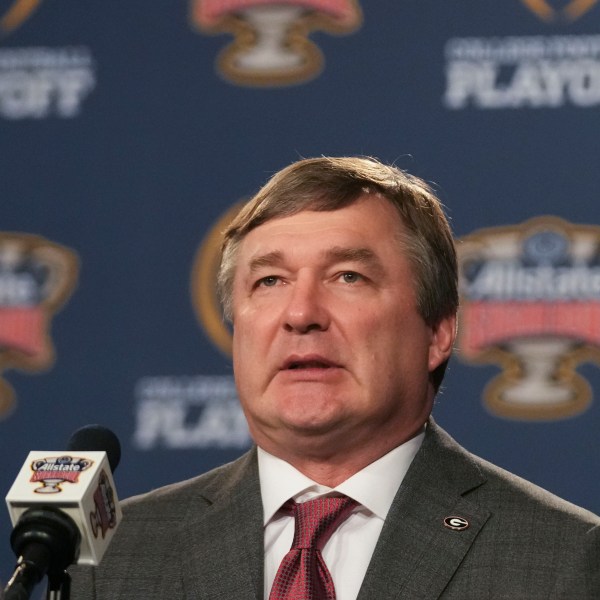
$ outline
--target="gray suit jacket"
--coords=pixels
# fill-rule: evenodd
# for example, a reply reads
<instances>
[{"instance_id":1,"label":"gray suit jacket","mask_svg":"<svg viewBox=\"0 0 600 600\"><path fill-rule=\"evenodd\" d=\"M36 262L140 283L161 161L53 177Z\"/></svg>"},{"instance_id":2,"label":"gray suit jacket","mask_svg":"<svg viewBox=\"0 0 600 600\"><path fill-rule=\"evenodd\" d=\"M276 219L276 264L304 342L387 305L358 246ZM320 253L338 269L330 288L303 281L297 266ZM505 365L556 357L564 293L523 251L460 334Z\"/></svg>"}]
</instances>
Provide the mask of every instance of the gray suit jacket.
<instances>
[{"instance_id":1,"label":"gray suit jacket","mask_svg":"<svg viewBox=\"0 0 600 600\"><path fill-rule=\"evenodd\" d=\"M410 468L389 512L359 595L359 600L487 600L549 600L600 600L600 518L570 504L466 452L432 421L424 442ZM124 519L100 568L73 567L72 600L140 600L157 599L258 600L263 596L263 540L262 509L255 449L237 461L198 477L124 502ZM458 516L468 521L468 527L460 532L444 526L445 517Z\"/></svg>"}]
</instances>

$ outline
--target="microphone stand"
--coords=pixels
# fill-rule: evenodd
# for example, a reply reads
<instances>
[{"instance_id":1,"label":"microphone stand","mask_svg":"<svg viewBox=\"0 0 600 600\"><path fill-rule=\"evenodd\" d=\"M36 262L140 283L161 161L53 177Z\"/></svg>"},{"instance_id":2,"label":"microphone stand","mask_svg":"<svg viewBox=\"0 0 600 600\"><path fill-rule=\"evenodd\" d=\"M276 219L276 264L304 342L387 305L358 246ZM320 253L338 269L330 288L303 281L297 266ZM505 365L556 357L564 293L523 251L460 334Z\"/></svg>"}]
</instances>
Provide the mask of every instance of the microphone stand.
<instances>
[{"instance_id":1,"label":"microphone stand","mask_svg":"<svg viewBox=\"0 0 600 600\"><path fill-rule=\"evenodd\" d=\"M81 535L77 526L70 516L58 509L50 506L27 509L19 519L11 535L11 545L15 554L19 557L16 569L4 592L4 600L28 600L36 584L38 584L47 572L49 581L47 592L47 600L69 600L70 588L70 577L66 570L68 566L74 562L79 554Z\"/></svg>"},{"instance_id":2,"label":"microphone stand","mask_svg":"<svg viewBox=\"0 0 600 600\"><path fill-rule=\"evenodd\" d=\"M66 570L61 571L53 571L48 573L48 586L46 596L46 600L70 600L70 594L71 580L70 576Z\"/></svg>"}]
</instances>

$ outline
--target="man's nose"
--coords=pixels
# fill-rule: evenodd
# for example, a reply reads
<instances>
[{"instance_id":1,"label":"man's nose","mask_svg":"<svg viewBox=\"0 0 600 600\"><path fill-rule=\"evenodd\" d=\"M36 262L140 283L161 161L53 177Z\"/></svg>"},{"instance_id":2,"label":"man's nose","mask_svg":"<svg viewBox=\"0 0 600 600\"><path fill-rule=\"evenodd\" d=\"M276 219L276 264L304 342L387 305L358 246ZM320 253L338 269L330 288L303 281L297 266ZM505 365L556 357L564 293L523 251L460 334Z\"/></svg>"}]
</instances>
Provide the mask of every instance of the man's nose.
<instances>
[{"instance_id":1,"label":"man's nose","mask_svg":"<svg viewBox=\"0 0 600 600\"><path fill-rule=\"evenodd\" d=\"M312 331L323 331L329 327L330 317L328 309L325 303L325 294L320 283L308 278L299 278L292 284L283 316L285 329L290 332L305 333Z\"/></svg>"}]
</instances>

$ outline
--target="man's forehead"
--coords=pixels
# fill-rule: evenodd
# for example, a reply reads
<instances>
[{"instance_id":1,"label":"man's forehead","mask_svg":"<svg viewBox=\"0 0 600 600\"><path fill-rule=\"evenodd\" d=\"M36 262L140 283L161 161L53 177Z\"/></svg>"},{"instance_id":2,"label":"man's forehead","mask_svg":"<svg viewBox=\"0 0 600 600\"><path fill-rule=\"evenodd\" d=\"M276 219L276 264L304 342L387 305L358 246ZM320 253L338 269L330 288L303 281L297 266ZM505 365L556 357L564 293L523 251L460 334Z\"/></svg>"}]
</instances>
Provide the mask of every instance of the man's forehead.
<instances>
[{"instance_id":1,"label":"man's forehead","mask_svg":"<svg viewBox=\"0 0 600 600\"><path fill-rule=\"evenodd\" d=\"M266 239L270 236L302 234L301 235L318 235L321 231L329 236L350 236L368 239L372 235L374 230L380 230L385 229L395 237L399 234L405 232L405 226L399 212L392 202L378 195L370 195L361 197L350 204L333 210L323 210L303 209L293 213L272 217L249 230L243 237L242 243L249 239L253 241Z\"/></svg>"},{"instance_id":2,"label":"man's forehead","mask_svg":"<svg viewBox=\"0 0 600 600\"><path fill-rule=\"evenodd\" d=\"M323 247L316 252L316 257L326 263L353 262L375 264L379 262L379 258L374 250L368 247L340 246L336 246ZM276 266L284 263L290 254L293 254L293 250L277 249L264 252L257 252L255 255L247 257L247 263L251 271L259 270L264 267Z\"/></svg>"},{"instance_id":3,"label":"man's forehead","mask_svg":"<svg viewBox=\"0 0 600 600\"><path fill-rule=\"evenodd\" d=\"M397 251L406 234L406 229L396 208L386 199L376 196L366 196L347 206L331 211L302 210L294 214L273 218L250 230L241 240L236 259L238 266L249 266L254 270L264 266L272 266L296 257L326 261L338 261L348 260L373 263L389 255L390 250Z\"/></svg>"}]
</instances>

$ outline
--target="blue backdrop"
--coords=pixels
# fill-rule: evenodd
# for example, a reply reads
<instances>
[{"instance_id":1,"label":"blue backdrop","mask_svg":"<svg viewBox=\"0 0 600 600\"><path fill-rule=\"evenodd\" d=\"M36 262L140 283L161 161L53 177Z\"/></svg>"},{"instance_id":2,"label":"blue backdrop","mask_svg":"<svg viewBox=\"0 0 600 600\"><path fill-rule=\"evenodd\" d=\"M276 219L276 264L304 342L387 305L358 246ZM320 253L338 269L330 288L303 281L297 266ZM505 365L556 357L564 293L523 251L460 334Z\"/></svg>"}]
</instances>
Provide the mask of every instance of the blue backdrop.
<instances>
[{"instance_id":1,"label":"blue backdrop","mask_svg":"<svg viewBox=\"0 0 600 600\"><path fill-rule=\"evenodd\" d=\"M531 237L526 223L536 217L557 216L564 241L579 225L600 225L600 2L575 0L415 0L342 2L289 0L285 25L264 25L275 2L186 0L104 2L45 1L32 13L23 0L0 0L0 378L1 489L7 492L29 450L63 449L72 430L91 422L112 427L123 443L123 459L115 477L121 498L200 473L240 454L249 443L232 384L227 332L215 315L212 282L216 227L228 209L257 190L274 171L303 156L356 154L376 155L432 182L449 211L457 238L468 238L485 228L513 227L517 237ZM484 392L510 353L506 344L474 359L459 348L434 411L438 421L469 449L585 507L600 513L599 398L553 412L536 405L522 411L496 411ZM595 342L600 326L590 319L585 343L571 336L581 351L570 363L594 391L600 389ZM0 579L6 580L15 563L8 540L11 527L6 510L0 518ZM240 56L218 58L238 33L253 26L267 48L250 51L239 41ZM325 57L320 72L314 50L303 53L302 30ZM295 26L296 41L285 51L285 27ZM597 309L599 289L584 299ZM545 339L556 332L551 328L536 333ZM548 370L546 385L559 385Z\"/></svg>"}]
</instances>

